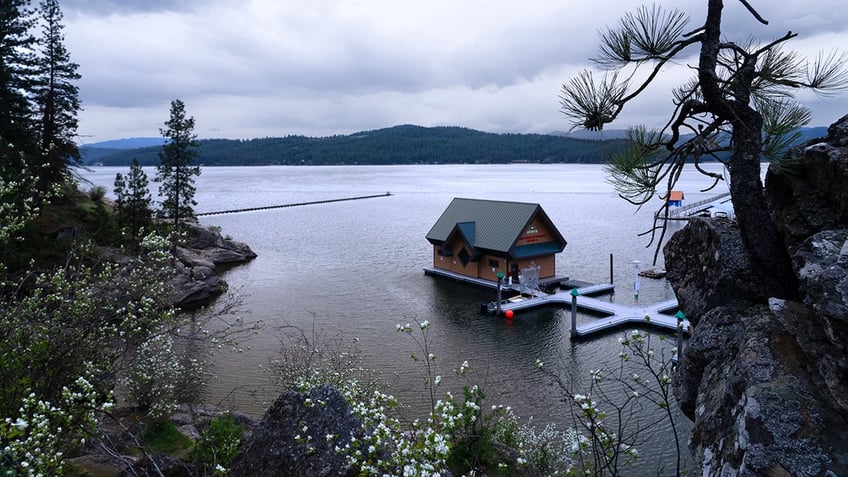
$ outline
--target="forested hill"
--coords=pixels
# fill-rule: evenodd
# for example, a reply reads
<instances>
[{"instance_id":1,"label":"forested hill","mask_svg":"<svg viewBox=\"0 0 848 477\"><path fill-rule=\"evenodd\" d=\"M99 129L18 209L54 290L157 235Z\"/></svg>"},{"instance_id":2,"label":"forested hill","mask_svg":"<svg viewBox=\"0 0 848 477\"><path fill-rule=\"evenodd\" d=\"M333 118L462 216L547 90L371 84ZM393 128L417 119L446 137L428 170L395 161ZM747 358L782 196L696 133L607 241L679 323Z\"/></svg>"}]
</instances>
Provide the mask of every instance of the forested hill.
<instances>
[{"instance_id":1,"label":"forested hill","mask_svg":"<svg viewBox=\"0 0 848 477\"><path fill-rule=\"evenodd\" d=\"M604 163L611 152L622 149L625 143L622 139L599 141L575 139L552 135L528 134L494 134L458 127L424 127L409 125L402 125L389 128L321 138L297 136L243 140L210 139L200 140L197 164L208 166L253 165L324 165L353 164L367 165L465 163L512 163L517 162L540 163ZM99 164L110 166L129 165L134 157L143 165L151 166L159 163L160 146L121 150L83 146L81 150L86 165Z\"/></svg>"}]
</instances>

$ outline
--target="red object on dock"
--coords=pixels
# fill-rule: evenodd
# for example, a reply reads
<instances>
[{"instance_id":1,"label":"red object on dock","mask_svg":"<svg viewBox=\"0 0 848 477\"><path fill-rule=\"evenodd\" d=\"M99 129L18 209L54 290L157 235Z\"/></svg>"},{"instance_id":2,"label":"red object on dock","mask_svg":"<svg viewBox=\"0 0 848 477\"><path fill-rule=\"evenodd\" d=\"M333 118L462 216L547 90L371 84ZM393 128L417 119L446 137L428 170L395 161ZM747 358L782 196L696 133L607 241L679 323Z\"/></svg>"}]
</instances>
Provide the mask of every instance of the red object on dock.
<instances>
[{"instance_id":1,"label":"red object on dock","mask_svg":"<svg viewBox=\"0 0 848 477\"><path fill-rule=\"evenodd\" d=\"M514 314L513 310L506 310L504 314L507 319L512 319L514 315Z\"/></svg>"}]
</instances>

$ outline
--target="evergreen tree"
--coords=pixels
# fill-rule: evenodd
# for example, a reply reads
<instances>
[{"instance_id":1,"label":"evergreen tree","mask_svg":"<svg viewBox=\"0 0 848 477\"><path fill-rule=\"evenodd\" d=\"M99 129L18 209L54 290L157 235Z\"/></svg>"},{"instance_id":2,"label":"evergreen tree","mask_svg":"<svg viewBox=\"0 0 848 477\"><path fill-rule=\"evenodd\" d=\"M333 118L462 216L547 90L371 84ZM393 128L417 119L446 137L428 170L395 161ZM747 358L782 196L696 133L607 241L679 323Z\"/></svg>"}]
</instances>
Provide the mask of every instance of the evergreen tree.
<instances>
[{"instance_id":1,"label":"evergreen tree","mask_svg":"<svg viewBox=\"0 0 848 477\"><path fill-rule=\"evenodd\" d=\"M196 203L194 197L196 190L194 183L194 176L200 175L200 166L191 165L197 154L196 149L199 144L193 131L195 123L194 118L186 116L184 103L178 99L171 102L170 118L160 132L168 141L163 146L159 155L161 163L157 167L157 174L155 180L160 183L159 190L160 195L164 198L161 205L160 215L173 220L175 235L173 241L174 245L180 230L181 221L195 219L194 207Z\"/></svg>"},{"instance_id":2,"label":"evergreen tree","mask_svg":"<svg viewBox=\"0 0 848 477\"><path fill-rule=\"evenodd\" d=\"M788 256L764 196L759 164L763 158L779 163L781 148L791 142L793 131L808 121L810 112L793 100L793 96L801 87L823 92L845 89L848 79L845 54L819 55L816 61L808 62L794 52L782 50L782 46L798 34L790 32L764 43L752 40L736 43L721 39L723 0L707 0L706 20L691 31L686 31L687 17L677 9L668 11L659 6L643 7L623 17L617 27L602 32L600 54L594 61L607 72L599 82L587 70L563 85L561 97L562 110L576 126L598 131L617 118L625 105L645 91L669 62L686 62L691 48L697 61L693 78L673 93L671 119L661 131L650 131L641 127L630 132L633 148L613 159L608 169L622 197L639 205L647 203L661 186L660 194L673 189L686 163L712 158L724 161L730 176L729 188L742 239L757 268L768 281L762 285L766 295L788 298L796 294L795 279ZM756 21L768 24L746 0L739 0ZM719 182L724 176L697 169ZM639 67L648 67L644 75L636 74ZM724 160L718 153L730 154Z\"/></svg>"},{"instance_id":3,"label":"evergreen tree","mask_svg":"<svg viewBox=\"0 0 848 477\"><path fill-rule=\"evenodd\" d=\"M126 216L126 205L128 192L127 189L127 184L124 175L120 173L117 173L115 178L113 191L116 198L114 207L118 224L119 227L123 229L126 221L125 214Z\"/></svg>"},{"instance_id":4,"label":"evergreen tree","mask_svg":"<svg viewBox=\"0 0 848 477\"><path fill-rule=\"evenodd\" d=\"M79 65L71 61L69 53L65 47L62 22L63 16L57 0L42 0L39 9L39 16L42 32L38 41L39 53L36 63L35 80L33 91L38 114L38 132L39 146L44 162L40 187L44 190L51 185L60 182L67 173L69 164L80 162L80 154L75 140L78 123L77 114L80 109L78 88L74 83L81 77L77 72Z\"/></svg>"},{"instance_id":5,"label":"evergreen tree","mask_svg":"<svg viewBox=\"0 0 848 477\"><path fill-rule=\"evenodd\" d=\"M152 201L149 190L149 182L148 177L136 159L134 160L126 177L118 173L115 180L116 210L120 227L126 229L129 233L132 246L136 246L141 238L143 231L152 223Z\"/></svg>"},{"instance_id":6,"label":"evergreen tree","mask_svg":"<svg viewBox=\"0 0 848 477\"><path fill-rule=\"evenodd\" d=\"M33 125L29 94L32 89L33 48L35 40L30 31L33 24L32 11L28 9L29 0L5 0L0 3L0 160L21 169L27 157L32 157L36 150L36 139L32 132Z\"/></svg>"}]
</instances>

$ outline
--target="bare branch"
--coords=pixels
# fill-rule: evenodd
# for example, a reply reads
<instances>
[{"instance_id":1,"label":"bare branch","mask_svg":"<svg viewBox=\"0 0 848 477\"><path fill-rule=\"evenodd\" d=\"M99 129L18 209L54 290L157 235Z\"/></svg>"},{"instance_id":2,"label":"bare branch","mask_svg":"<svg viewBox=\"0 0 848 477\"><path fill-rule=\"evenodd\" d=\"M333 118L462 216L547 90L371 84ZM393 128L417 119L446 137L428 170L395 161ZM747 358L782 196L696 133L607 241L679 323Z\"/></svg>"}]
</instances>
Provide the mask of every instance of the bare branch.
<instances>
[{"instance_id":1,"label":"bare branch","mask_svg":"<svg viewBox=\"0 0 848 477\"><path fill-rule=\"evenodd\" d=\"M740 0L740 4L741 2L745 7L757 20L763 24L768 25L769 22L762 17L748 2L747 0Z\"/></svg>"}]
</instances>

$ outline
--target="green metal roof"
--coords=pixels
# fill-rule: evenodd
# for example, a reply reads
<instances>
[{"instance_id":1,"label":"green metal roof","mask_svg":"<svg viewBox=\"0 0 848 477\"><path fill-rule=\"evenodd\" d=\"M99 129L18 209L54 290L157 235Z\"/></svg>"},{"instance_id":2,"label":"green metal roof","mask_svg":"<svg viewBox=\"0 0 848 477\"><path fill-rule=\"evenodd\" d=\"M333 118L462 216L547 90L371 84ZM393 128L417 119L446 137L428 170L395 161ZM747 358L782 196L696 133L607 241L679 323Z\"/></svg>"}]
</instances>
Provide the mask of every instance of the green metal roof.
<instances>
[{"instance_id":1,"label":"green metal roof","mask_svg":"<svg viewBox=\"0 0 848 477\"><path fill-rule=\"evenodd\" d=\"M467 242L468 243L474 245L476 240L476 222L470 221L466 222L457 223L456 226L461 232L464 236Z\"/></svg>"},{"instance_id":2,"label":"green metal roof","mask_svg":"<svg viewBox=\"0 0 848 477\"><path fill-rule=\"evenodd\" d=\"M558 253L562 251L564 247L563 243L548 242L546 243L541 243L524 245L513 248L512 253L513 257L517 259L528 258Z\"/></svg>"},{"instance_id":3,"label":"green metal roof","mask_svg":"<svg viewBox=\"0 0 848 477\"><path fill-rule=\"evenodd\" d=\"M427 240L434 244L441 244L447 240L457 226L475 248L504 253L508 253L533 218L540 213L547 219L539 204L518 202L458 198L454 198L426 236ZM555 228L554 224L550 223L558 242L562 245L557 251L561 251L566 242ZM473 222L473 227L469 226L468 222Z\"/></svg>"}]
</instances>

